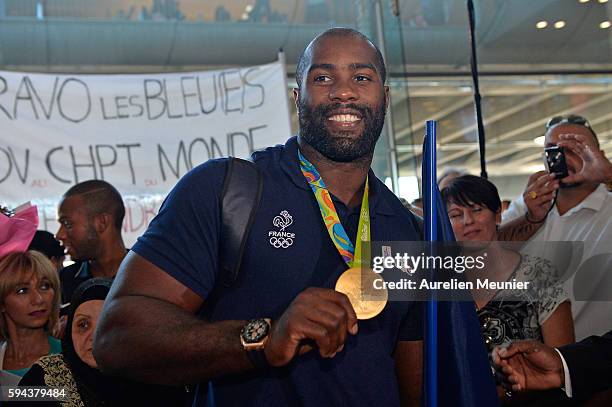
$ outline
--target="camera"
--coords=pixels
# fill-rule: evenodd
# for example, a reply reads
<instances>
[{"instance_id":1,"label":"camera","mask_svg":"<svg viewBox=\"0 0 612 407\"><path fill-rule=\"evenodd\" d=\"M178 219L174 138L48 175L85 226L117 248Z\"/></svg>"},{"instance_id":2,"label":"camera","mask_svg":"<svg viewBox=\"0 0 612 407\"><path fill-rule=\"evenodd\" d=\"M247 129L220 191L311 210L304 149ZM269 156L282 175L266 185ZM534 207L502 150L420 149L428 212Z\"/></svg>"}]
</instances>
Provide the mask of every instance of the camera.
<instances>
[{"instance_id":1,"label":"camera","mask_svg":"<svg viewBox=\"0 0 612 407\"><path fill-rule=\"evenodd\" d=\"M564 178L568 176L568 172L564 149L563 147L554 146L552 147L548 147L544 149L545 156L546 160L546 166L549 173L554 173L556 179L560 179Z\"/></svg>"}]
</instances>

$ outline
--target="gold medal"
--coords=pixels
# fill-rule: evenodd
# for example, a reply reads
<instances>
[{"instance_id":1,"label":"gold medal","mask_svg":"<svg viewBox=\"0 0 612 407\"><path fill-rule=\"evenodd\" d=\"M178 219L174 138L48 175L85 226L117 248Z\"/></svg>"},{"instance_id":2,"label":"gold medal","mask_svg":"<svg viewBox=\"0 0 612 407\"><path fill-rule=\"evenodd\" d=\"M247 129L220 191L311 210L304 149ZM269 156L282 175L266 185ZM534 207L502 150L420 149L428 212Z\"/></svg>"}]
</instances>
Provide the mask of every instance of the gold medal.
<instances>
[{"instance_id":1,"label":"gold medal","mask_svg":"<svg viewBox=\"0 0 612 407\"><path fill-rule=\"evenodd\" d=\"M368 269L354 268L350 268L343 273L338 279L336 283L335 290L347 295L352 305L359 320L369 319L375 317L385 308L388 298L388 294L387 289L383 286L384 281L381 276Z\"/></svg>"}]
</instances>

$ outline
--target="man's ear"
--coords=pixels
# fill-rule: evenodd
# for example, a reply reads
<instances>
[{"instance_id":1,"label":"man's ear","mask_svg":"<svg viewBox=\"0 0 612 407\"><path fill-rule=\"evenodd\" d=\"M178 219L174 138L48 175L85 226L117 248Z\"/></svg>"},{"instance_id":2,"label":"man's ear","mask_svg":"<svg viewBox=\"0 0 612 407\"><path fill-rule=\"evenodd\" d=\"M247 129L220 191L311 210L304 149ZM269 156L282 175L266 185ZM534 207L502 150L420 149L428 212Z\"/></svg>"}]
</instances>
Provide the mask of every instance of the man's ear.
<instances>
[{"instance_id":1,"label":"man's ear","mask_svg":"<svg viewBox=\"0 0 612 407\"><path fill-rule=\"evenodd\" d=\"M293 88L293 95L295 107L298 114L299 116L299 95L300 89L298 88Z\"/></svg>"},{"instance_id":2,"label":"man's ear","mask_svg":"<svg viewBox=\"0 0 612 407\"><path fill-rule=\"evenodd\" d=\"M103 233L111 226L112 222L112 218L110 214L104 213L100 213L95 216L94 221L94 226L99 235Z\"/></svg>"},{"instance_id":3,"label":"man's ear","mask_svg":"<svg viewBox=\"0 0 612 407\"><path fill-rule=\"evenodd\" d=\"M500 207L495 214L495 219L496 225L500 225L502 221L502 208Z\"/></svg>"},{"instance_id":4,"label":"man's ear","mask_svg":"<svg viewBox=\"0 0 612 407\"><path fill-rule=\"evenodd\" d=\"M386 112L389 106L390 96L390 91L389 86L385 85L384 87L385 99L385 112Z\"/></svg>"}]
</instances>

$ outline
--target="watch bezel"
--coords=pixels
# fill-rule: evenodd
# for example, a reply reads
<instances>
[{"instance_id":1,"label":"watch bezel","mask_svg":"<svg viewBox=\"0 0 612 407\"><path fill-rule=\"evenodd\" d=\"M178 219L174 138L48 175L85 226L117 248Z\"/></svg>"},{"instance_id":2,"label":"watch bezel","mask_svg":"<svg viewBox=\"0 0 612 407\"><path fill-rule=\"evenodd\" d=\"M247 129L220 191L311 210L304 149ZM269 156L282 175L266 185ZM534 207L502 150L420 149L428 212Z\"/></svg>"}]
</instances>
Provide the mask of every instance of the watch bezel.
<instances>
[{"instance_id":1,"label":"watch bezel","mask_svg":"<svg viewBox=\"0 0 612 407\"><path fill-rule=\"evenodd\" d=\"M258 344L262 342L268 335L271 327L269 319L264 318L263 318L249 320L242 328L241 331L241 337L244 346L249 345ZM249 336L249 333L253 331L258 325L266 328L260 332L255 332L255 336Z\"/></svg>"}]
</instances>

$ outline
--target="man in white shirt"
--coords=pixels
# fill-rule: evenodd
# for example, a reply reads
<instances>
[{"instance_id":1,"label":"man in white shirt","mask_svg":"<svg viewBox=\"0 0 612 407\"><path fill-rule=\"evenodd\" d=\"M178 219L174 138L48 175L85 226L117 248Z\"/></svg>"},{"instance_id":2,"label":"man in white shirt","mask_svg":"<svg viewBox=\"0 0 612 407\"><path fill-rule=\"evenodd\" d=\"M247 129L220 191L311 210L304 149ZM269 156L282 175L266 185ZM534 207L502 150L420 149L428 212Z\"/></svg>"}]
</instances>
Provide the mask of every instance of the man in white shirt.
<instances>
[{"instance_id":1,"label":"man in white shirt","mask_svg":"<svg viewBox=\"0 0 612 407\"><path fill-rule=\"evenodd\" d=\"M558 191L555 205L544 219L527 219L533 223L544 222L542 226L534 235L524 249L526 253L539 254L552 251L553 255L543 255L559 265L567 267L572 262L571 268L578 273L568 280L566 287L570 293L577 340L593 335L600 335L612 328L612 294L605 298L600 293L606 290L612 293L612 194L608 192L603 183L612 180L612 164L604 157L595 134L586 119L578 116L556 117L549 121L545 138L545 147L558 146L564 147L569 176L563 179ZM539 194L528 186L523 196L524 200L537 199ZM580 242L570 252L564 251L562 246L554 242ZM545 245L537 242L552 242ZM573 250L574 258L570 258Z\"/></svg>"}]
</instances>

